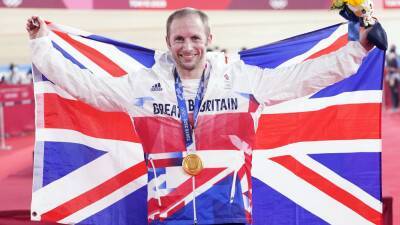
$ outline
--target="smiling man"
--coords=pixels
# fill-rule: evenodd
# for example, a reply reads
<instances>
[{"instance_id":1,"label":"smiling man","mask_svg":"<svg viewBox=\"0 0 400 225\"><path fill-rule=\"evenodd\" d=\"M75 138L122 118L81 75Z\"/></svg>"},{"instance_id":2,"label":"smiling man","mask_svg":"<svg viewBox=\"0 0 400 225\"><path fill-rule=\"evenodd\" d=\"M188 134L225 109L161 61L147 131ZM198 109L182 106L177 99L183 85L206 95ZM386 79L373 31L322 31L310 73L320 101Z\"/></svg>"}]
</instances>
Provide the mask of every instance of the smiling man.
<instances>
[{"instance_id":1,"label":"smiling man","mask_svg":"<svg viewBox=\"0 0 400 225\"><path fill-rule=\"evenodd\" d=\"M84 101L101 110L108 111L123 111L131 116L145 152L148 171L148 216L149 224L182 225L199 224L203 225L218 224L252 224L252 190L251 180L252 148L257 127L257 122L264 107L310 94L355 73L369 50L374 46L366 39L367 31L362 29L359 42L350 42L344 47L333 53L289 67L274 69L264 69L244 64L242 60L226 58L222 53L206 53L206 48L211 44L212 38L207 15L198 10L186 8L175 11L168 19L166 41L169 51L157 57L155 65L151 68L146 68L119 78L97 76L90 71L82 69L66 59L52 46L46 25L41 18L34 16L28 19L26 27L30 37L33 64L50 80L76 98ZM139 99L149 99L141 104L136 104Z\"/></svg>"},{"instance_id":2,"label":"smiling man","mask_svg":"<svg viewBox=\"0 0 400 225\"><path fill-rule=\"evenodd\" d=\"M199 79L206 64L206 59L205 55L207 46L209 46L212 40L208 23L208 18L204 13L200 11L196 14L189 11L185 13L178 11L170 16L167 21L167 31L166 42L173 58L175 60L177 71L182 79Z\"/></svg>"}]
</instances>

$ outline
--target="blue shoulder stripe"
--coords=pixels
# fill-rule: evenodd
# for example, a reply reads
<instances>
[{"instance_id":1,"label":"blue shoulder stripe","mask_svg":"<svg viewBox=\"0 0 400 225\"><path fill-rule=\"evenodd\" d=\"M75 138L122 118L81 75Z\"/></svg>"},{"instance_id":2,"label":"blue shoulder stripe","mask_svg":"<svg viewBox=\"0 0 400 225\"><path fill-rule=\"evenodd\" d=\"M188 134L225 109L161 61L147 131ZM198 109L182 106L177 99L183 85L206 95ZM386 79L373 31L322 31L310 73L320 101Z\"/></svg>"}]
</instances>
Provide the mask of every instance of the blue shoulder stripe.
<instances>
[{"instance_id":1,"label":"blue shoulder stripe","mask_svg":"<svg viewBox=\"0 0 400 225\"><path fill-rule=\"evenodd\" d=\"M68 59L73 63L80 67L82 69L87 69L86 67L73 57L58 45L53 41L52 42L52 43L55 49L57 49L64 57Z\"/></svg>"}]
</instances>

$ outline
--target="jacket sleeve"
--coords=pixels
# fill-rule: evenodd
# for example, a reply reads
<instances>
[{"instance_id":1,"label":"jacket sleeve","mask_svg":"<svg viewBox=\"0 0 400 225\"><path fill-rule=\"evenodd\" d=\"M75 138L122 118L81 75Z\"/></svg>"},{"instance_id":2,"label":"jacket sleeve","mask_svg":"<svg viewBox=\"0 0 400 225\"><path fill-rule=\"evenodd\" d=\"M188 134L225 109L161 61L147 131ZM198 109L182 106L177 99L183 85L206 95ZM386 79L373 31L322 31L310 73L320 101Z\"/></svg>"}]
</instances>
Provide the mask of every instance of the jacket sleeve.
<instances>
[{"instance_id":1,"label":"jacket sleeve","mask_svg":"<svg viewBox=\"0 0 400 225\"><path fill-rule=\"evenodd\" d=\"M31 40L30 41L30 45L32 62L35 66L44 76L55 84L63 89L72 96L103 111L122 111L127 112L130 101L133 97L132 86L136 77L132 74L117 78L105 75L106 74L94 74L89 70L81 68L67 59L57 50L53 46L50 38L47 36Z\"/></svg>"},{"instance_id":2,"label":"jacket sleeve","mask_svg":"<svg viewBox=\"0 0 400 225\"><path fill-rule=\"evenodd\" d=\"M268 105L273 105L285 101L305 96L316 92L332 84L348 77L356 73L358 69L367 53L367 51L363 48L359 42L349 42L347 45L332 53L291 66L274 69L248 68L252 74L249 74L252 92L258 102Z\"/></svg>"}]
</instances>

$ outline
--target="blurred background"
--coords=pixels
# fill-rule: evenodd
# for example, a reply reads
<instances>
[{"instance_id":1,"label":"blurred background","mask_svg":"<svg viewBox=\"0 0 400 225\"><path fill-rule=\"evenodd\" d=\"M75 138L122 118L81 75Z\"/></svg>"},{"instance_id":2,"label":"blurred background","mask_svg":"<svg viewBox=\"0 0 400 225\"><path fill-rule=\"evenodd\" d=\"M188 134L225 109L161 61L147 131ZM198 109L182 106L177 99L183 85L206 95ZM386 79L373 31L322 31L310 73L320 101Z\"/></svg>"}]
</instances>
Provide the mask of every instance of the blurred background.
<instances>
[{"instance_id":1,"label":"blurred background","mask_svg":"<svg viewBox=\"0 0 400 225\"><path fill-rule=\"evenodd\" d=\"M71 26L90 32L133 43L144 47L165 50L165 20L172 10L188 6L205 10L209 15L213 38L211 50L227 52L227 54L277 41L288 37L345 21L336 12L329 10L331 1L327 0L197 0L71 0L0 0L0 176L0 225L25 224L47 224L45 223L29 222L29 214L32 180L32 157L34 138L34 105L28 43L28 37L25 30L26 19L32 15L39 15L48 21ZM384 225L400 225L400 149L397 142L400 133L399 90L400 79L399 70L399 55L393 47L387 53L387 64L384 85L384 101L382 113L382 135L383 141L382 164L382 174L384 205ZM376 15L388 33L389 45L400 46L400 0L374 0Z\"/></svg>"}]
</instances>

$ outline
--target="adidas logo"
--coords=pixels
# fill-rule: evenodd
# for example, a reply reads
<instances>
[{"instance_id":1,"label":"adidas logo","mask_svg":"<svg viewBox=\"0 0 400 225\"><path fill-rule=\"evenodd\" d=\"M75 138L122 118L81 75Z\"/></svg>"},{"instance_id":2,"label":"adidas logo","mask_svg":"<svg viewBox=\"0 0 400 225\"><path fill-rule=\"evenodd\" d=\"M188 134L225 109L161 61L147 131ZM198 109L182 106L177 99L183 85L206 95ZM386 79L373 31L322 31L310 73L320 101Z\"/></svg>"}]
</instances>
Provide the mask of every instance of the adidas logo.
<instances>
[{"instance_id":1,"label":"adidas logo","mask_svg":"<svg viewBox=\"0 0 400 225\"><path fill-rule=\"evenodd\" d=\"M162 88L160 83L158 83L154 84L151 88L152 93L153 92L158 91L162 91Z\"/></svg>"}]
</instances>

